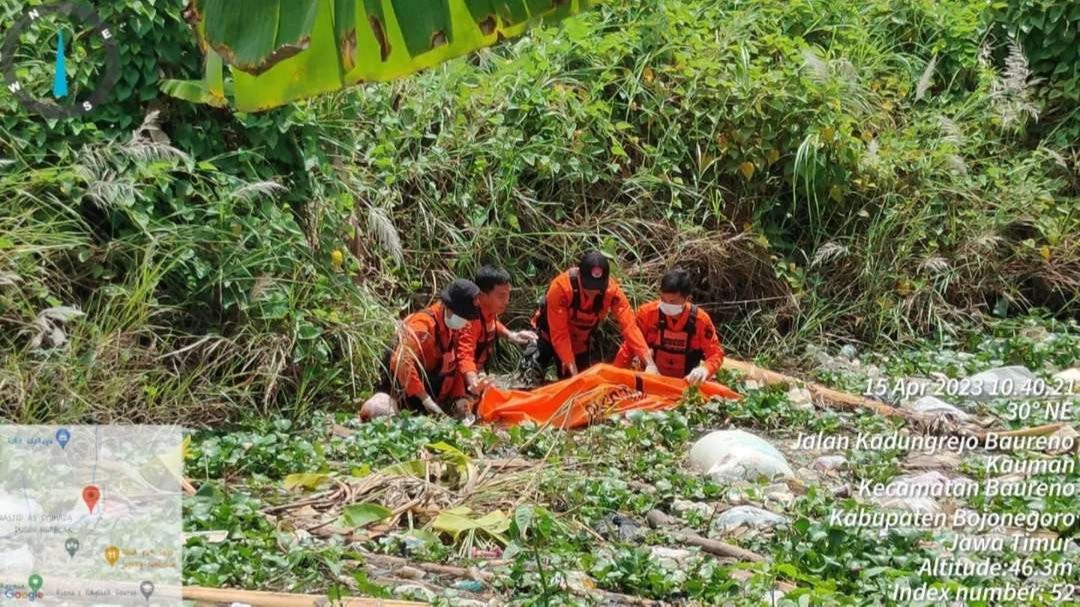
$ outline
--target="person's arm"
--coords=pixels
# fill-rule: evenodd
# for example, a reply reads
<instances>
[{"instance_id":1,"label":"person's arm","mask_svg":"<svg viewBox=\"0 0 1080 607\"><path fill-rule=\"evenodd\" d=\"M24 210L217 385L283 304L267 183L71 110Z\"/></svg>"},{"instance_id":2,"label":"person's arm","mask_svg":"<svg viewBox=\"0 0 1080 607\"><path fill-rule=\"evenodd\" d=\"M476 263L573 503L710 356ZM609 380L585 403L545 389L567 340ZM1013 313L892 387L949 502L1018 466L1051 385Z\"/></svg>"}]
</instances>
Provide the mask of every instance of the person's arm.
<instances>
[{"instance_id":1,"label":"person's arm","mask_svg":"<svg viewBox=\"0 0 1080 607\"><path fill-rule=\"evenodd\" d=\"M459 369L463 374L476 373L478 369L475 356L478 337L478 332L483 331L482 320L475 320L467 323L465 327L461 329L457 336L456 353Z\"/></svg>"},{"instance_id":2,"label":"person's arm","mask_svg":"<svg viewBox=\"0 0 1080 607\"><path fill-rule=\"evenodd\" d=\"M617 285L612 285L613 292L611 311L620 327L624 346L628 347L631 353L635 355L646 364L646 369L655 369L653 358L633 310L626 296Z\"/></svg>"},{"instance_id":3,"label":"person's arm","mask_svg":"<svg viewBox=\"0 0 1080 607\"><path fill-rule=\"evenodd\" d=\"M483 331L483 319L469 322L458 334L456 349L459 371L463 374L467 391L473 394L479 394L486 387L485 382L481 380L475 355L478 337Z\"/></svg>"},{"instance_id":4,"label":"person's arm","mask_svg":"<svg viewBox=\"0 0 1080 607\"><path fill-rule=\"evenodd\" d=\"M569 323L569 302L567 293L561 284L562 281L557 279L550 284L546 297L546 304L548 328L553 348L563 368L572 372L577 372L573 349L570 336Z\"/></svg>"},{"instance_id":5,"label":"person's arm","mask_svg":"<svg viewBox=\"0 0 1080 607\"><path fill-rule=\"evenodd\" d=\"M621 368L633 368L633 364L635 355L628 343L624 340L621 344L613 362L614 365ZM639 308L635 315L635 321L644 336L645 332L644 309Z\"/></svg>"},{"instance_id":6,"label":"person's arm","mask_svg":"<svg viewBox=\"0 0 1080 607\"><path fill-rule=\"evenodd\" d=\"M714 377L717 371L721 368L725 354L723 348L716 330L711 319L707 314L701 313L699 317L698 329L699 337L703 352L703 361L702 365L706 367L710 377Z\"/></svg>"},{"instance_id":7,"label":"person's arm","mask_svg":"<svg viewBox=\"0 0 1080 607\"><path fill-rule=\"evenodd\" d=\"M499 321L497 321L497 334L500 336L517 345L522 346L526 345L538 339L537 335L534 331L528 330L511 331Z\"/></svg>"},{"instance_id":8,"label":"person's arm","mask_svg":"<svg viewBox=\"0 0 1080 607\"><path fill-rule=\"evenodd\" d=\"M620 347L616 354L612 364L617 367L628 369L632 367L633 356L625 341Z\"/></svg>"},{"instance_id":9,"label":"person's arm","mask_svg":"<svg viewBox=\"0 0 1080 607\"><path fill-rule=\"evenodd\" d=\"M391 357L391 372L408 397L416 397L422 400L429 397L425 388L420 367L424 362L423 342L431 338L427 327L406 322L399 338L399 343Z\"/></svg>"}]
</instances>

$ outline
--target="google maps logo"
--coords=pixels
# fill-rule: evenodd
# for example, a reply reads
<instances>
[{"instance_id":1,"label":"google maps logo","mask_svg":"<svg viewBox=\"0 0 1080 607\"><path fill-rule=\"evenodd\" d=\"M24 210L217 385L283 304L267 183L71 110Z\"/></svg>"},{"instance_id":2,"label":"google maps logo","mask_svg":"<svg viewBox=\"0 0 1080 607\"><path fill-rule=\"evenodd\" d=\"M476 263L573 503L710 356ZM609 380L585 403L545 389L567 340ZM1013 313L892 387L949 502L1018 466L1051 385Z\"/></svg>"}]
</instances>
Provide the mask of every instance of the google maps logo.
<instances>
[{"instance_id":1,"label":"google maps logo","mask_svg":"<svg viewBox=\"0 0 1080 607\"><path fill-rule=\"evenodd\" d=\"M33 602L44 598L44 593L39 591L27 591L16 588L12 586L5 586L4 589L3 596L5 599L26 600Z\"/></svg>"}]
</instances>

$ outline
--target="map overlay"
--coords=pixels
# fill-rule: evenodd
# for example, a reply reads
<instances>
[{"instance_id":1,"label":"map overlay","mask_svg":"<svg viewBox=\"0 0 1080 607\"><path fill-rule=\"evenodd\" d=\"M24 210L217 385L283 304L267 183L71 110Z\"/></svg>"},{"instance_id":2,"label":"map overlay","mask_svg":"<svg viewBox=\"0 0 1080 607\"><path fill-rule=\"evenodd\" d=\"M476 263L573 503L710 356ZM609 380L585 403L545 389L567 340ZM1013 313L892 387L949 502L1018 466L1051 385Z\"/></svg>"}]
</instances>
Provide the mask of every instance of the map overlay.
<instances>
[{"instance_id":1,"label":"map overlay","mask_svg":"<svg viewBox=\"0 0 1080 607\"><path fill-rule=\"evenodd\" d=\"M181 488L183 432L179 426L34 426L0 425L0 605L181 605L182 496Z\"/></svg>"}]
</instances>

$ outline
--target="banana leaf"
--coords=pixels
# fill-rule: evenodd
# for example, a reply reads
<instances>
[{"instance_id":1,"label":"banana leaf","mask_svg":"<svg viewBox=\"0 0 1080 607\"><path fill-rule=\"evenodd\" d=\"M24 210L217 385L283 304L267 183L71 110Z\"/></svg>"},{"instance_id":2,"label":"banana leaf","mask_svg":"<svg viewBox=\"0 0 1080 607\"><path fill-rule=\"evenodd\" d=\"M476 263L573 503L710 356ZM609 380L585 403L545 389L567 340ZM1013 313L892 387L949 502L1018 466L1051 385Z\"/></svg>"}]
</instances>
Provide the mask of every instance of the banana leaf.
<instances>
[{"instance_id":1,"label":"banana leaf","mask_svg":"<svg viewBox=\"0 0 1080 607\"><path fill-rule=\"evenodd\" d=\"M523 33L538 22L555 22L580 13L600 0L191 0L183 15L192 25L204 52L221 60L208 61L203 82L166 80L161 87L168 94L196 102L220 104L223 94L232 93L236 108L241 111L259 111L364 82L387 81L405 76ZM230 67L233 87L221 84L225 64Z\"/></svg>"}]
</instances>

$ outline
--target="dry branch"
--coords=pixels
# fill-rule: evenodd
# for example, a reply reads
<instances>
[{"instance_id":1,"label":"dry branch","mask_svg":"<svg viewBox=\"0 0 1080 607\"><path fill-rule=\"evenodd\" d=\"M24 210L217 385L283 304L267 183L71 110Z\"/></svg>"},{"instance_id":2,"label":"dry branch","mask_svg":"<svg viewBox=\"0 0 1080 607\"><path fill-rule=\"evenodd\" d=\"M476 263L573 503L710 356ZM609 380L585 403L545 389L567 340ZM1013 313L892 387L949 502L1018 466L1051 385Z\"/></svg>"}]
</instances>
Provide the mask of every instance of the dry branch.
<instances>
[{"instance_id":1,"label":"dry branch","mask_svg":"<svg viewBox=\"0 0 1080 607\"><path fill-rule=\"evenodd\" d=\"M766 560L763 556L752 551L730 544L717 540L713 540L692 534L673 532L673 537L684 544L701 548L705 552L718 556L734 558L741 561L760 562Z\"/></svg>"}]
</instances>

